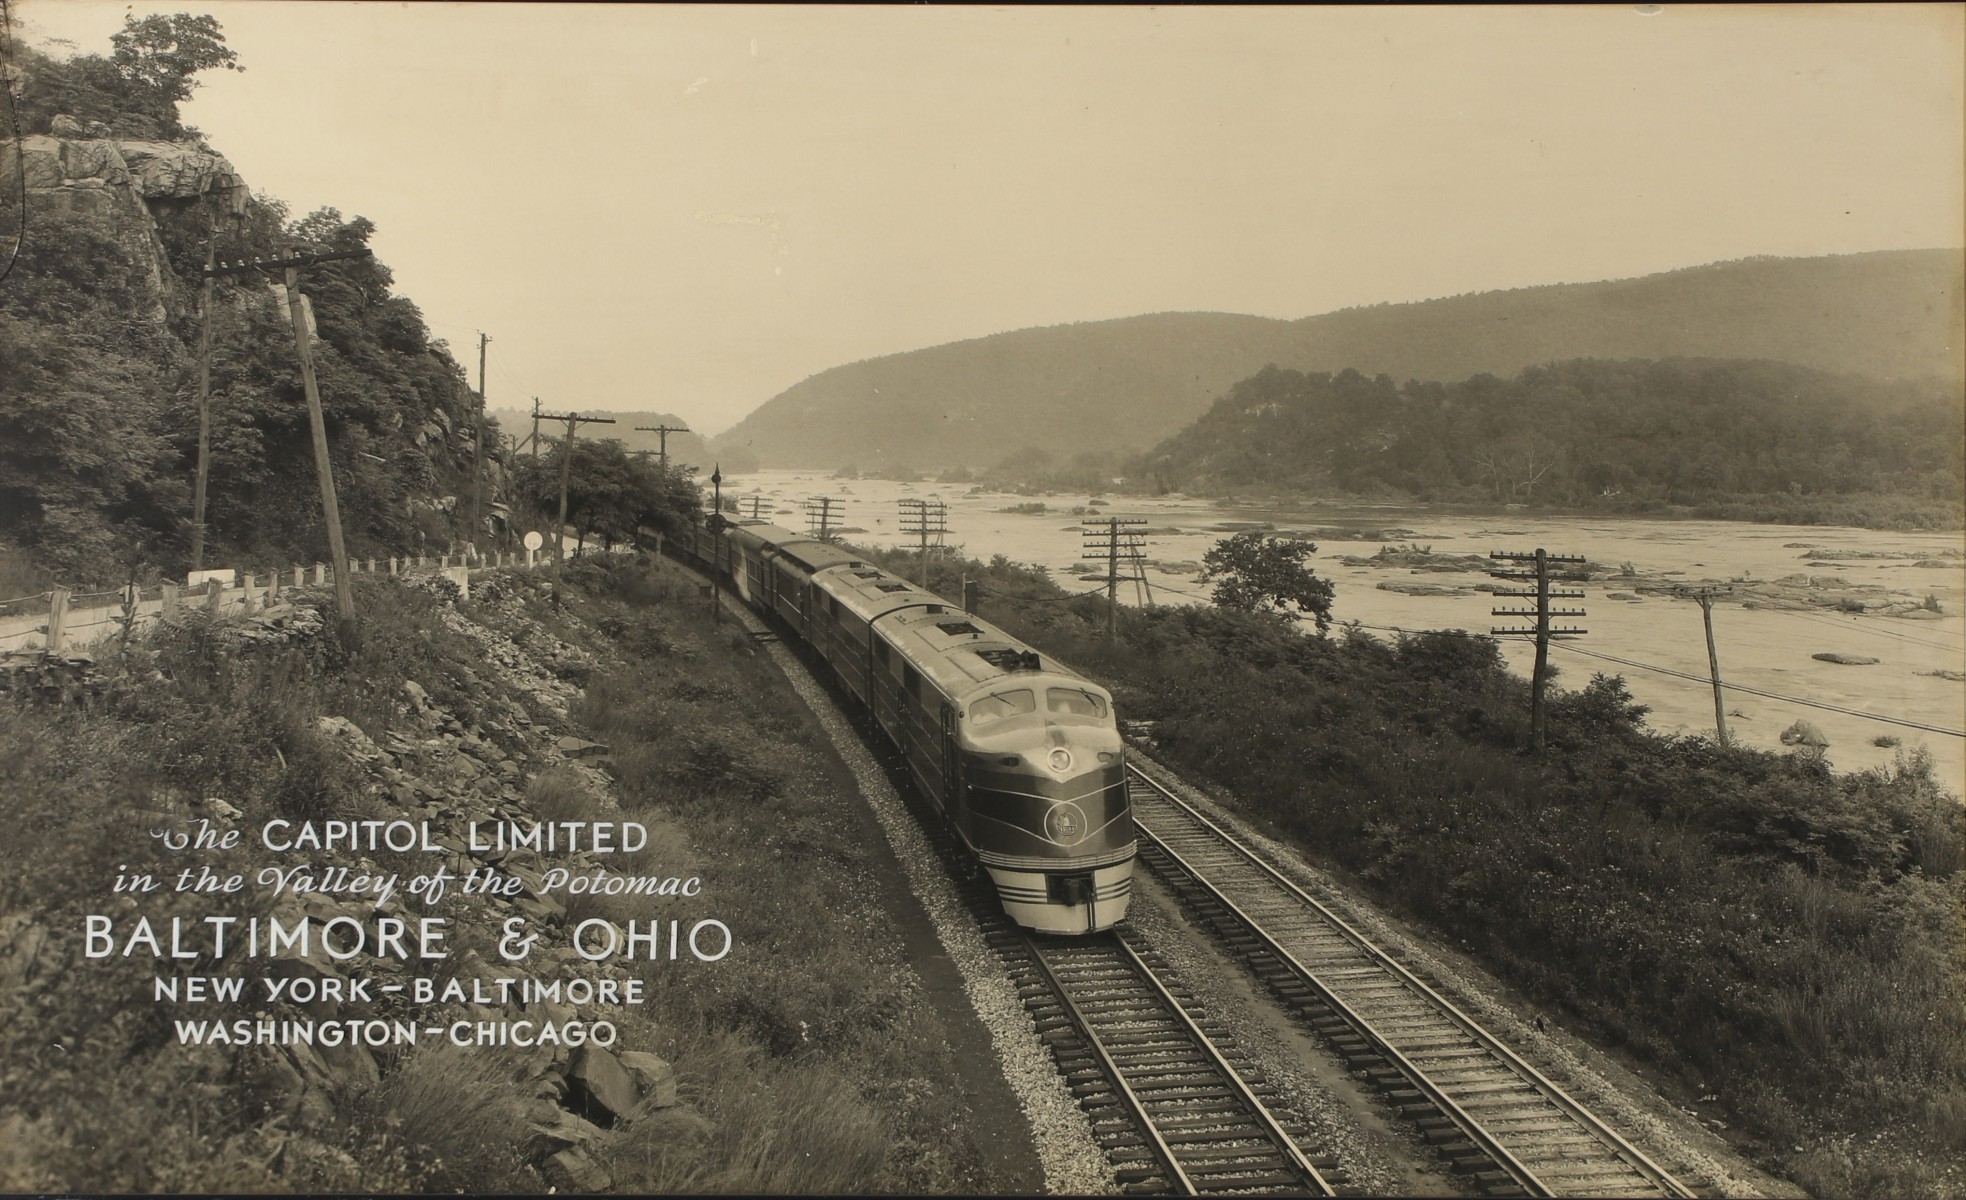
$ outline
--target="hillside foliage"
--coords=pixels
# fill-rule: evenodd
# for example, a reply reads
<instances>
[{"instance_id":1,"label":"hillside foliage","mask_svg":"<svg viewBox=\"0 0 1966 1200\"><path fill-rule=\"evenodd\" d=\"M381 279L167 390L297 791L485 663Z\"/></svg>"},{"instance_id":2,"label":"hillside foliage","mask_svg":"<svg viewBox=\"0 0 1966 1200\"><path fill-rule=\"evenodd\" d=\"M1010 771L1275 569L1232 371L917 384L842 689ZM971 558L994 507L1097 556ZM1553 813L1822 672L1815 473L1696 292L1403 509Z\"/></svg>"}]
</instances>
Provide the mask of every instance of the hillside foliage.
<instances>
[{"instance_id":1,"label":"hillside foliage","mask_svg":"<svg viewBox=\"0 0 1966 1200\"><path fill-rule=\"evenodd\" d=\"M1226 788L1241 811L1294 845L1310 862L1344 873L1384 904L1463 948L1530 997L1667 1072L1680 1102L1747 1135L1775 1166L1816 1195L1957 1195L1966 1120L1966 807L1935 783L1922 750L1886 769L1839 774L1820 756L1759 751L1651 731L1621 678L1597 675L1552 689L1547 754L1526 756L1530 684L1507 669L1495 642L1448 630L1378 638L1350 626L1325 637L1265 614L1202 606L1127 609L1111 642L1100 597L1068 600L1041 570L951 557L936 565L930 586L953 600L965 579L981 586L981 615L1112 687L1122 717L1153 722L1154 754L1189 778ZM913 555L865 550L876 562L912 571Z\"/></svg>"},{"instance_id":2,"label":"hillside foliage","mask_svg":"<svg viewBox=\"0 0 1966 1200\"><path fill-rule=\"evenodd\" d=\"M1552 504L1641 513L1685 505L1725 516L1749 514L1802 522L1836 521L1958 527L1966 491L1957 387L1937 380L1891 383L1768 361L1682 360L1578 360L1531 368L1508 380L1484 374L1453 383L1396 382L1351 370L1309 373L1271 367L1237 384L1192 426L1128 465L1127 473L1164 490L1258 489L1493 503Z\"/></svg>"},{"instance_id":3,"label":"hillside foliage","mask_svg":"<svg viewBox=\"0 0 1966 1200\"><path fill-rule=\"evenodd\" d=\"M146 201L147 212L111 220L32 193L21 257L0 293L0 534L68 582L110 584L187 566L195 466L199 277L214 228L220 259L272 258L299 246L334 252L368 247L374 223L327 208L294 220L279 200L262 194L247 200L243 216L223 215L223 200L207 195ZM313 350L346 540L354 556L442 550L473 536L456 496L468 494L473 455L469 427L477 404L446 344L432 336L414 302L393 292L390 268L372 258L311 265L300 274L316 331ZM277 273L218 279L213 301L208 566L322 560L327 546L292 324ZM23 128L44 133L58 114L107 124L112 138L192 137L177 115L201 71L239 66L210 17L129 18L110 56L81 55L63 61L23 48Z\"/></svg>"},{"instance_id":4,"label":"hillside foliage","mask_svg":"<svg viewBox=\"0 0 1966 1200\"><path fill-rule=\"evenodd\" d=\"M520 515L548 529L557 517L563 468L567 476L567 523L581 547L591 538L602 544L654 543L647 534L673 534L701 513L700 495L689 470L677 463L664 467L658 460L629 454L619 439L575 440L569 466L564 441L557 442L536 460L526 457L517 462L510 491Z\"/></svg>"}]
</instances>

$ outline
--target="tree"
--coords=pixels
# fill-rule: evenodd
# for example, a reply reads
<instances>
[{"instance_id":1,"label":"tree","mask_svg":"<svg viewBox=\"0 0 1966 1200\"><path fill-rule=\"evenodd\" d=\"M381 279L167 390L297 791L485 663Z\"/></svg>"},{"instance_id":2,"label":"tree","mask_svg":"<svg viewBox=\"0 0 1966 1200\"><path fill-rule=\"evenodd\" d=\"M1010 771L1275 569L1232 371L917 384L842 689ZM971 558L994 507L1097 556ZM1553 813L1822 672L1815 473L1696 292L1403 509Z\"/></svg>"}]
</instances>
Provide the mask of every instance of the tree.
<instances>
[{"instance_id":1,"label":"tree","mask_svg":"<svg viewBox=\"0 0 1966 1200\"><path fill-rule=\"evenodd\" d=\"M1249 612L1268 612L1291 616L1312 615L1321 634L1328 629L1334 589L1329 581L1317 578L1303 560L1317 549L1314 543L1270 536L1257 531L1246 531L1221 540L1203 556L1202 583L1216 583L1212 598L1218 607Z\"/></svg>"},{"instance_id":2,"label":"tree","mask_svg":"<svg viewBox=\"0 0 1966 1200\"><path fill-rule=\"evenodd\" d=\"M673 534L694 522L701 502L685 467L666 467L648 458L630 455L617 439L577 439L574 447L568 486L567 520L582 544L590 534L610 543L641 543L643 532ZM561 466L565 443L561 441L535 465L527 459L519 463L513 480L514 495L531 508L548 525L557 516Z\"/></svg>"},{"instance_id":3,"label":"tree","mask_svg":"<svg viewBox=\"0 0 1966 1200\"><path fill-rule=\"evenodd\" d=\"M238 64L236 52L227 47L218 23L212 16L180 13L142 17L126 16L123 28L111 38L111 61L127 82L175 119L175 104L188 99L198 83L192 77L205 69L245 70Z\"/></svg>"}]
</instances>

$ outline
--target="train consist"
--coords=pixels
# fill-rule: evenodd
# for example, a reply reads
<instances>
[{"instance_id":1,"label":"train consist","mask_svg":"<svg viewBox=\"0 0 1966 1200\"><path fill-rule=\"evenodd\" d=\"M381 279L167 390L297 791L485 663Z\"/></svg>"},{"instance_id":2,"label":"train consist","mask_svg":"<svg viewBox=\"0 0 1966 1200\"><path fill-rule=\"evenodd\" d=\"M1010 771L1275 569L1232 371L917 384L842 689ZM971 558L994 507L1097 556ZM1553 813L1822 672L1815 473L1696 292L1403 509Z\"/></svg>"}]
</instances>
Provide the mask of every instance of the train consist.
<instances>
[{"instance_id":1,"label":"train consist","mask_svg":"<svg viewBox=\"0 0 1966 1200\"><path fill-rule=\"evenodd\" d=\"M1008 916L1029 929L1058 935L1104 931L1124 917L1130 900L1135 834L1125 783L1124 753L1108 692L999 630L837 546L760 520L715 519L673 543L680 556L722 577L751 607L779 619L810 646L846 692L872 716L874 726L901 752L916 783L943 813L995 882Z\"/></svg>"}]
</instances>

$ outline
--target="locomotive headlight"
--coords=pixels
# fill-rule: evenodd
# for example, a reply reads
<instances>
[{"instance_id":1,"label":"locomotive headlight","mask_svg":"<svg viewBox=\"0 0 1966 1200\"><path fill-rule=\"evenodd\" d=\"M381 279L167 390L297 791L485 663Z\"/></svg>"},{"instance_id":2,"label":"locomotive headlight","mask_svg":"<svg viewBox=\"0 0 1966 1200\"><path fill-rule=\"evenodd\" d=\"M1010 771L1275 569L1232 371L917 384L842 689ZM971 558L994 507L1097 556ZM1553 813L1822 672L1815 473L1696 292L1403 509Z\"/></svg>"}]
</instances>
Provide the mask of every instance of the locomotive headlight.
<instances>
[{"instance_id":1,"label":"locomotive headlight","mask_svg":"<svg viewBox=\"0 0 1966 1200\"><path fill-rule=\"evenodd\" d=\"M1050 753L1048 759L1050 767L1055 771L1062 772L1070 768L1072 761L1072 757L1068 750L1061 747L1053 749Z\"/></svg>"}]
</instances>

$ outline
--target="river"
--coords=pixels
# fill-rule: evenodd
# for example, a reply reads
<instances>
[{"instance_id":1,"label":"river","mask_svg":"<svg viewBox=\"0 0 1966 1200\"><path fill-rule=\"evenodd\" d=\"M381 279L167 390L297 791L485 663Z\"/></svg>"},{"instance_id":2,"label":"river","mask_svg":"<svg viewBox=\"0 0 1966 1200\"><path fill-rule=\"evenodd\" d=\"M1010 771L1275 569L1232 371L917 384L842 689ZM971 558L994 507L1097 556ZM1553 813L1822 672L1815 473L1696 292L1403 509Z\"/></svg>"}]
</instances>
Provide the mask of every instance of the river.
<instances>
[{"instance_id":1,"label":"river","mask_svg":"<svg viewBox=\"0 0 1966 1200\"><path fill-rule=\"evenodd\" d=\"M1113 497L1015 495L958 485L834 479L822 472L768 471L725 481L725 496L758 496L766 520L805 529L802 500L831 495L848 540L884 546L911 544L900 531L900 499L940 499L948 505L948 544L971 556L1043 565L1067 588L1094 588L1073 574L1105 567L1084 562L1079 508L1097 515L1145 518L1146 580L1159 604L1206 603L1208 587L1195 583L1196 564L1230 524L1267 524L1283 532L1315 531L1314 570L1336 586L1333 619L1385 628L1487 630L1516 622L1489 614L1498 601L1475 585L1508 587L1486 575L1488 552L1544 549L1630 573L1565 586L1587 594L1565 604L1588 615L1564 620L1589 632L1557 643L1551 654L1564 686L1580 686L1594 670L1623 675L1655 731L1711 734L1715 718L1699 604L1657 591L1667 584L1732 586L1712 605L1714 634L1723 682L1770 694L1727 692L1728 733L1739 744L1783 751L1780 734L1802 718L1828 738L1828 758L1839 771L1889 766L1902 751L1926 747L1937 778L1957 796L1966 790L1966 684L1935 673L1966 669L1966 534L1884 532L1845 527L1764 525L1722 521L1530 515L1466 516L1411 506L1308 503L1290 508L1249 506L1185 497ZM1429 548L1441 570L1345 563L1344 557L1369 559L1383 546ZM1526 676L1534 659L1528 639L1506 638L1503 653ZM1878 614L1890 600L1898 611L1929 598L1941 610L1914 618ZM1329 535L1335 529L1394 534L1386 540L1344 540ZM1807 596L1809 607L1791 609L1749 606ZM1121 603L1139 603L1138 584L1120 584ZM1817 660L1816 653L1835 653L1853 663ZM1382 589L1382 582L1441 595ZM1044 512L1004 511L1042 502ZM1483 558L1479 565L1452 562L1466 554ZM1855 595L1840 609L1818 604Z\"/></svg>"}]
</instances>

